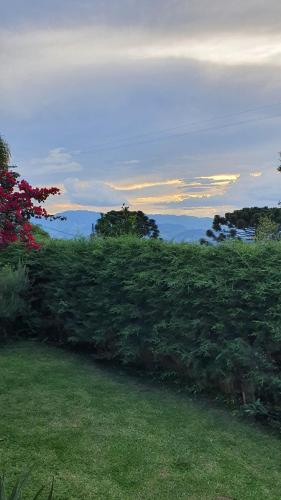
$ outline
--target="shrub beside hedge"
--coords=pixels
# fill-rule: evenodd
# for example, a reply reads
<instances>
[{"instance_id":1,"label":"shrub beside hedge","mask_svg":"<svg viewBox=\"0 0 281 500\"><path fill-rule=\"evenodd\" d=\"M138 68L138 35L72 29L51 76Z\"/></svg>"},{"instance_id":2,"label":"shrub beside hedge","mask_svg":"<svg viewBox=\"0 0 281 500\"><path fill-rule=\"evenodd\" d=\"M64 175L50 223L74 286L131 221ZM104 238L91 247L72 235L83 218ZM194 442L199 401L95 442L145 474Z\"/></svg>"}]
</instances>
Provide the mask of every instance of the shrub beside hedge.
<instances>
[{"instance_id":1,"label":"shrub beside hedge","mask_svg":"<svg viewBox=\"0 0 281 500\"><path fill-rule=\"evenodd\" d=\"M27 320L28 329L43 337L64 344L85 345L102 357L160 372L165 376L174 378L198 391L221 394L230 399L242 402L249 413L256 413L277 421L281 414L281 299L280 295L281 273L281 244L277 242L248 245L239 242L212 247L118 238L92 241L50 241L40 252L24 253L22 257L27 266L31 283L30 302L33 313ZM15 249L0 254L2 261L17 262L19 249Z\"/></svg>"},{"instance_id":2,"label":"shrub beside hedge","mask_svg":"<svg viewBox=\"0 0 281 500\"><path fill-rule=\"evenodd\" d=\"M0 339L6 339L21 331L21 316L26 313L26 306L25 295L27 292L28 282L26 270L20 263L17 267L13 268L8 263L2 266L0 265Z\"/></svg>"}]
</instances>

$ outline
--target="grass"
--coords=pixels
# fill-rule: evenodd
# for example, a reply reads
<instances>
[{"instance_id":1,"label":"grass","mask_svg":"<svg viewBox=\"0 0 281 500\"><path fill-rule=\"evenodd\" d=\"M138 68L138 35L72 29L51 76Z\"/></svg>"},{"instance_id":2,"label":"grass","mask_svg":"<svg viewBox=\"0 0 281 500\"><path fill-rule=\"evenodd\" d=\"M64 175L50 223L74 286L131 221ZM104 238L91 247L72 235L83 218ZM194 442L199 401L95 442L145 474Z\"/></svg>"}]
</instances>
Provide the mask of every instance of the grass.
<instances>
[{"instance_id":1,"label":"grass","mask_svg":"<svg viewBox=\"0 0 281 500\"><path fill-rule=\"evenodd\" d=\"M1 470L6 472L10 484L14 483L16 476L25 468L32 466L32 478L27 495L50 481L54 475L56 500L98 499L103 500L143 500L210 499L227 498L241 500L281 500L281 446L278 438L255 426L240 422L226 412L195 403L184 396L174 394L170 389L150 387L135 379L122 374L106 370L82 357L51 348L30 343L26 343L0 349L0 448Z\"/></svg>"}]
</instances>

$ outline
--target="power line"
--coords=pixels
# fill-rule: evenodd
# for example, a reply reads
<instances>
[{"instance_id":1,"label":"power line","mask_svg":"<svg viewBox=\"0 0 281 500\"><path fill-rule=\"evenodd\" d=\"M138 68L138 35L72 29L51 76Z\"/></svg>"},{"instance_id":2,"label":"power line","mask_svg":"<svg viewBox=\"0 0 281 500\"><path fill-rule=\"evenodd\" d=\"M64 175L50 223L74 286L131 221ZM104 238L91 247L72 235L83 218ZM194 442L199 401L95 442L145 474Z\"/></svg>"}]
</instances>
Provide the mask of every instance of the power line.
<instances>
[{"instance_id":1,"label":"power line","mask_svg":"<svg viewBox=\"0 0 281 500\"><path fill-rule=\"evenodd\" d=\"M74 237L78 236L71 233L66 232L52 227L44 224L43 230L44 229L46 228L51 230L54 231L59 232L66 235Z\"/></svg>"},{"instance_id":2,"label":"power line","mask_svg":"<svg viewBox=\"0 0 281 500\"><path fill-rule=\"evenodd\" d=\"M218 120L235 116L238 116L242 114L246 114L250 112L254 112L273 107L280 106L281 102L275 102L277 103L265 104L260 106L249 108L232 113L223 114L203 121L203 123L207 123ZM124 140L132 140L153 135L157 135L169 132L188 126L201 125L202 123L202 119L201 121L191 122L184 122L176 126L158 130L148 132L131 136L127 138L125 136ZM120 136L111 136L104 142L99 146L102 147L107 146L110 142L116 138L118 140Z\"/></svg>"},{"instance_id":3,"label":"power line","mask_svg":"<svg viewBox=\"0 0 281 500\"><path fill-rule=\"evenodd\" d=\"M152 143L168 139L182 137L192 134L196 134L215 130L219 130L239 125L243 125L249 123L255 123L273 119L281 117L281 113L279 113L274 115L265 117L255 118L251 118L246 120L242 120L238 122L232 122L221 125L212 126L204 128L186 131L185 132L177 133L145 140L143 141L128 142L110 146L104 146L93 148L90 150L80 151L77 155L94 153L104 151L110 151L124 148L125 147L129 147L135 145L140 145Z\"/></svg>"}]
</instances>

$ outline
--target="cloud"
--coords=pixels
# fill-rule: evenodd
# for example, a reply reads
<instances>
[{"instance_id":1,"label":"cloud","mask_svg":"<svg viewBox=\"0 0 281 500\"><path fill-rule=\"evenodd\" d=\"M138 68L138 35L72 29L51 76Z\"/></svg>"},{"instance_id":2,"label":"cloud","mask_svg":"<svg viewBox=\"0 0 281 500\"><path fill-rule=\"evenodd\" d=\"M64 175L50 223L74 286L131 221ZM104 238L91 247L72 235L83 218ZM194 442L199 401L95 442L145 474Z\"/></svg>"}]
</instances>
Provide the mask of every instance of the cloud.
<instances>
[{"instance_id":1,"label":"cloud","mask_svg":"<svg viewBox=\"0 0 281 500\"><path fill-rule=\"evenodd\" d=\"M84 180L77 178L67 178L64 182L62 198L56 202L57 211L69 208L107 211L113 208L118 209L124 203L128 204L132 209L140 209L147 213L165 213L204 216L224 213L244 206L263 205L276 206L280 197L279 181L280 175L273 169L263 169L263 171L254 171L250 169L240 173L234 174L219 173L202 176L202 183L195 180L198 176L185 179L173 179L163 179L147 181L141 184L137 182L130 185L130 191L127 184L115 185L109 181ZM223 181L213 179L229 179ZM252 175L253 173L262 175Z\"/></svg>"},{"instance_id":2,"label":"cloud","mask_svg":"<svg viewBox=\"0 0 281 500\"><path fill-rule=\"evenodd\" d=\"M133 60L135 58L152 60L165 59L186 59L195 61L221 65L232 66L257 65L267 65L280 66L281 44L280 37L275 35L271 36L250 35L246 36L242 34L225 34L223 33L216 37L190 38L183 39L158 42L154 42L154 45L140 47L138 53L134 47L129 52Z\"/></svg>"},{"instance_id":3,"label":"cloud","mask_svg":"<svg viewBox=\"0 0 281 500\"><path fill-rule=\"evenodd\" d=\"M129 202L132 207L137 207L147 211L154 211L156 207L159 212L159 209L164 210L166 206L173 204L174 208L178 204L180 209L182 203L188 200L197 200L211 198L215 196L222 196L227 190L230 184L237 181L239 174L219 174L214 175L184 179L167 179L163 178L157 180L154 176L154 180L140 181L128 184L128 183L115 184L108 182L106 184L116 191L127 193Z\"/></svg>"},{"instance_id":4,"label":"cloud","mask_svg":"<svg viewBox=\"0 0 281 500\"><path fill-rule=\"evenodd\" d=\"M193 192L177 193L164 195L154 196L139 197L134 199L135 204L151 204L158 203L156 204L162 203L165 207L165 204L172 202L181 202L190 199L195 199L209 198L213 195L210 192L207 191L198 193Z\"/></svg>"},{"instance_id":5,"label":"cloud","mask_svg":"<svg viewBox=\"0 0 281 500\"><path fill-rule=\"evenodd\" d=\"M120 207L124 203L128 203L126 197L121 194L104 182L92 180L82 180L78 178L69 178L64 181L64 185L67 199L72 203L78 204L81 206L106 207L113 207L117 206Z\"/></svg>"},{"instance_id":6,"label":"cloud","mask_svg":"<svg viewBox=\"0 0 281 500\"><path fill-rule=\"evenodd\" d=\"M128 165L128 166L132 165L136 165L140 163L140 160L133 159L131 160L126 160L118 162L119 165Z\"/></svg>"},{"instance_id":7,"label":"cloud","mask_svg":"<svg viewBox=\"0 0 281 500\"><path fill-rule=\"evenodd\" d=\"M157 187L168 186L179 186L184 184L184 181L180 179L169 179L169 180L141 182L132 184L119 185L113 184L107 184L111 187L116 190L121 191L130 191L141 190L145 188Z\"/></svg>"},{"instance_id":8,"label":"cloud","mask_svg":"<svg viewBox=\"0 0 281 500\"><path fill-rule=\"evenodd\" d=\"M85 22L98 22L103 25L115 27L130 27L134 29L144 27L149 27L160 32L183 34L187 32L215 32L219 30L240 29L247 33L253 31L279 32L281 11L280 2L276 0L238 0L226 3L225 0L212 0L211 5L209 0L141 0L121 0L115 1L93 0L49 0L38 7L38 0L14 0L10 2L5 2L1 8L1 21L3 25L19 26L25 23L35 21L40 24L51 25L66 22L70 25Z\"/></svg>"},{"instance_id":9,"label":"cloud","mask_svg":"<svg viewBox=\"0 0 281 500\"><path fill-rule=\"evenodd\" d=\"M251 172L250 175L252 177L258 177L262 176L262 172L256 171L255 172Z\"/></svg>"},{"instance_id":10,"label":"cloud","mask_svg":"<svg viewBox=\"0 0 281 500\"><path fill-rule=\"evenodd\" d=\"M182 207L183 203L196 200L211 199L216 196L220 196L224 194L229 185L212 183L212 175L210 179L205 179L203 183L190 179L186 180L182 179L156 179L142 183L124 184L115 185L109 181L97 181L92 179L68 178L63 181L63 195L59 202L59 206L78 208L97 209L105 210L113 208L119 208L124 202L132 208L140 209L148 213L153 213L158 212L165 213L166 208L171 208L179 213L185 212L186 207ZM136 197L136 192L140 193Z\"/></svg>"},{"instance_id":11,"label":"cloud","mask_svg":"<svg viewBox=\"0 0 281 500\"><path fill-rule=\"evenodd\" d=\"M234 182L240 177L240 174L238 173L236 174L218 174L207 176L200 176L195 178L200 179L204 179L217 181L225 183Z\"/></svg>"},{"instance_id":12,"label":"cloud","mask_svg":"<svg viewBox=\"0 0 281 500\"><path fill-rule=\"evenodd\" d=\"M13 32L14 31L0 30L0 65L6 69L1 76L0 88L18 87L28 82L34 85L44 79L59 81L62 76L66 77L71 74L79 75L87 70L93 72L108 70L113 71L115 66L138 64L142 62L170 60L186 60L224 66L262 65L281 66L281 43L279 34L244 34L240 32L228 33L222 32L216 35L210 34L195 34L177 35L167 33L163 34L146 29L127 30L120 28L93 25L68 28L32 29Z\"/></svg>"},{"instance_id":13,"label":"cloud","mask_svg":"<svg viewBox=\"0 0 281 500\"><path fill-rule=\"evenodd\" d=\"M100 209L104 210L112 208L119 208L124 202L132 208L140 209L148 213L176 213L180 214L191 213L198 214L201 210L202 214L224 213L225 207L232 210L241 206L260 205L276 205L279 200L278 174L275 170L255 171L250 170L240 173L217 173L206 176L196 176L185 179L155 179L145 182L138 182L130 184L121 183L117 185L109 181L84 180L77 178L69 178L64 181L64 196L63 203L81 208ZM253 201L253 191L256 195Z\"/></svg>"},{"instance_id":14,"label":"cloud","mask_svg":"<svg viewBox=\"0 0 281 500\"><path fill-rule=\"evenodd\" d=\"M194 200L185 199L178 203L169 203L166 208L175 209L182 212L186 210L195 210L198 214L197 207L204 207L212 213L217 213L221 214L225 213L224 207L229 206L232 210L244 207L255 206L276 206L281 198L280 193L281 179L280 175L276 170L267 168L260 173L263 175L252 176L250 171L244 171L235 182L231 182L224 190L216 192L211 192L211 196L206 198L200 199L195 198Z\"/></svg>"},{"instance_id":15,"label":"cloud","mask_svg":"<svg viewBox=\"0 0 281 500\"><path fill-rule=\"evenodd\" d=\"M223 215L228 212L232 212L236 207L232 205L219 205L217 206L208 205L204 206L190 206L180 210L178 209L167 209L167 213L171 213L185 215L190 215L200 217L212 217L215 215L219 214Z\"/></svg>"},{"instance_id":16,"label":"cloud","mask_svg":"<svg viewBox=\"0 0 281 500\"><path fill-rule=\"evenodd\" d=\"M174 125L174 121L181 119L186 106L181 106L175 101L184 99L187 104L186 96L192 93L194 97L189 107L190 120L193 108L198 109L195 118L208 118L213 96L220 82L223 97L227 92L230 97L227 103L231 108L233 86L242 86L244 90L242 94L235 92L235 100L241 100L240 107L248 107L243 102L248 91L251 101L273 102L277 98L266 95L270 90L277 95L280 86L281 44L279 34L249 31L220 29L215 32L206 29L203 33L199 29L186 29L184 33L179 30L158 30L147 21L129 29L119 24L102 24L97 19L92 23L84 24L80 21L71 25L65 22L51 24L47 27L36 24L18 28L0 29L0 65L6 70L0 74L0 113L8 117L21 116L27 119L35 114L38 109L45 111L60 107L65 100L71 108L78 100L85 108L85 101L89 101L89 107L114 109L119 98L126 109L126 115L134 112L142 103L143 92L147 95L147 102L143 103L146 110L157 108L158 99L163 102L162 111L158 109L154 119L158 120L157 115L169 110L171 118L166 125ZM141 160L129 160L122 165L132 166ZM196 102L200 96L202 109L200 114ZM206 104L204 97L207 88L210 97ZM144 131L134 127L134 134ZM139 102L134 98L133 94L139 94ZM171 101L171 112L166 106ZM160 118L158 129L162 127Z\"/></svg>"},{"instance_id":17,"label":"cloud","mask_svg":"<svg viewBox=\"0 0 281 500\"><path fill-rule=\"evenodd\" d=\"M277 206L277 205L281 198L281 175L273 168L268 168L258 173L263 175L247 175L247 173L243 174L237 183L232 185L229 189L228 196L231 200L238 208L242 206Z\"/></svg>"},{"instance_id":18,"label":"cloud","mask_svg":"<svg viewBox=\"0 0 281 500\"><path fill-rule=\"evenodd\" d=\"M79 162L74 161L71 154L67 152L64 148L56 148L51 150L50 150L46 157L32 159L28 164L28 168L27 170L27 165L23 170L23 174L28 170L28 174L34 176L45 176L49 174L62 174L82 171L82 167Z\"/></svg>"}]
</instances>

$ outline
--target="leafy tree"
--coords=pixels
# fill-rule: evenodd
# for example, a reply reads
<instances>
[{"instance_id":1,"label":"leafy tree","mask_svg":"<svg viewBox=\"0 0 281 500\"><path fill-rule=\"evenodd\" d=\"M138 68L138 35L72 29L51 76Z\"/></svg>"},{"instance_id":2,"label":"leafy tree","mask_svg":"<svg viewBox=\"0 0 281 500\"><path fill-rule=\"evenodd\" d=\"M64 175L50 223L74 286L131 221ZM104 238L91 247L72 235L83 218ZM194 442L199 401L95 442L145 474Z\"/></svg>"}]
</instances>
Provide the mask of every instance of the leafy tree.
<instances>
[{"instance_id":1,"label":"leafy tree","mask_svg":"<svg viewBox=\"0 0 281 500\"><path fill-rule=\"evenodd\" d=\"M3 168L7 169L9 164L10 158L10 150L8 145L6 141L0 136L0 167Z\"/></svg>"},{"instance_id":2,"label":"leafy tree","mask_svg":"<svg viewBox=\"0 0 281 500\"><path fill-rule=\"evenodd\" d=\"M219 242L224 241L227 239L233 239L254 240L257 229L263 220L263 226L265 223L265 217L268 223L276 225L276 231L279 232L281 225L281 208L273 207L274 208L264 207L250 207L232 211L234 212L227 213L223 216L215 215L213 220L212 229L210 229L206 232L206 236L214 241ZM202 239L201 243L207 243L208 241Z\"/></svg>"},{"instance_id":3,"label":"leafy tree","mask_svg":"<svg viewBox=\"0 0 281 500\"><path fill-rule=\"evenodd\" d=\"M60 194L60 190L56 187L46 188L34 188L25 180L19 180L20 175L9 167L10 152L7 143L0 138L0 248L8 245L13 242L20 241L30 248L38 249L40 246L36 241L33 234L30 219L34 217L38 219L43 218L62 218L51 216L39 203L44 203L50 195ZM38 201L39 205L33 203Z\"/></svg>"},{"instance_id":4,"label":"leafy tree","mask_svg":"<svg viewBox=\"0 0 281 500\"><path fill-rule=\"evenodd\" d=\"M155 239L159 237L159 230L154 219L151 219L141 211L130 211L128 206L123 205L120 211L112 210L105 214L102 213L95 226L95 233L97 236L108 237L116 237L124 235L133 235L142 238L153 238Z\"/></svg>"},{"instance_id":5,"label":"leafy tree","mask_svg":"<svg viewBox=\"0 0 281 500\"><path fill-rule=\"evenodd\" d=\"M265 215L259 219L259 221L258 226L257 226L255 234L255 239L258 241L276 240L280 238L280 225L272 220L271 218Z\"/></svg>"}]
</instances>

